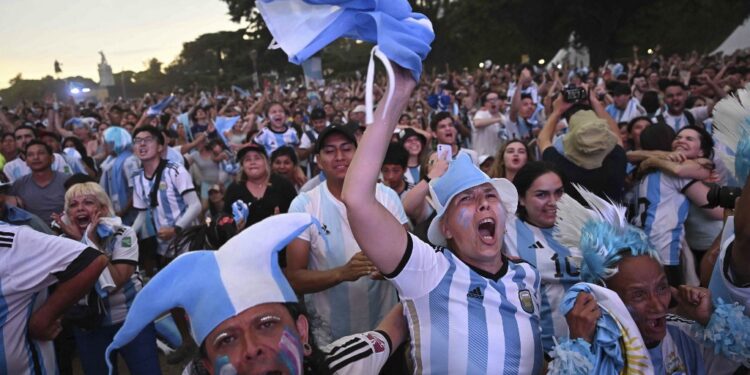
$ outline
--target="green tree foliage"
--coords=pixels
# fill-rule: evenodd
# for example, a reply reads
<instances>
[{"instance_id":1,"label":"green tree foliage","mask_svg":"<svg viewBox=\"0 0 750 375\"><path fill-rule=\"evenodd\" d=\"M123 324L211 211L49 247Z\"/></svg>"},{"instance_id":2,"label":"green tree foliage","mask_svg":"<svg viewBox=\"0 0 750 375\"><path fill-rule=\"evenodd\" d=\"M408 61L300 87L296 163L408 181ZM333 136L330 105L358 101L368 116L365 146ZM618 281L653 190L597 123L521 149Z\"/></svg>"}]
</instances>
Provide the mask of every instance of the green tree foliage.
<instances>
[{"instance_id":1,"label":"green tree foliage","mask_svg":"<svg viewBox=\"0 0 750 375\"><path fill-rule=\"evenodd\" d=\"M446 63L455 69L476 67L479 62L488 59L498 63L517 63L525 53L533 62L541 58L550 59L567 41L571 32L576 30L582 43L589 47L593 64L602 64L605 59L630 60L633 45L639 45L642 51L660 44L664 54L689 52L693 50L703 53L712 52L750 13L750 2L746 0L633 0L625 1L603 0L410 0L415 12L424 13L432 21L436 36L425 66L442 69ZM255 0L220 0L226 3L231 19L244 26L238 30L205 34L192 41L186 42L178 58L166 66L154 58L148 61L141 72L121 72L114 75L116 86L110 88L111 96L139 96L148 91L171 90L178 86L186 89L195 86L205 88L235 84L252 88L254 67L250 51L256 51L257 69L262 77L275 70L282 77L301 76L301 68L287 62L287 56L280 50L267 50L272 38L255 6ZM322 51L324 71L338 75L351 75L356 69L363 73L369 50L369 44L339 39ZM40 80L25 80L20 75L10 81L11 87L0 91L6 104L22 98L40 98L46 93L56 92L65 96L65 82L48 76Z\"/></svg>"}]
</instances>

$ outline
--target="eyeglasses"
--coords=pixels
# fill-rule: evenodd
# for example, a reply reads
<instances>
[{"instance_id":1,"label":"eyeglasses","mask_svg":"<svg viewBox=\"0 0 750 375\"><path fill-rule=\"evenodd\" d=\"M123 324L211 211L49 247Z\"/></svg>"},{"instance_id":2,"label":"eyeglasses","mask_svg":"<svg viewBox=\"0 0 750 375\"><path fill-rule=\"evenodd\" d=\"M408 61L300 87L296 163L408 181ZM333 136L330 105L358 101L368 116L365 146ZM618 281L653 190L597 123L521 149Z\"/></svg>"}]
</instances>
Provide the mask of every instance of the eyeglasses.
<instances>
[{"instance_id":1,"label":"eyeglasses","mask_svg":"<svg viewBox=\"0 0 750 375\"><path fill-rule=\"evenodd\" d=\"M150 144L154 142L155 141L155 137L151 136L147 137L141 138L134 138L132 143L137 145L140 144Z\"/></svg>"}]
</instances>

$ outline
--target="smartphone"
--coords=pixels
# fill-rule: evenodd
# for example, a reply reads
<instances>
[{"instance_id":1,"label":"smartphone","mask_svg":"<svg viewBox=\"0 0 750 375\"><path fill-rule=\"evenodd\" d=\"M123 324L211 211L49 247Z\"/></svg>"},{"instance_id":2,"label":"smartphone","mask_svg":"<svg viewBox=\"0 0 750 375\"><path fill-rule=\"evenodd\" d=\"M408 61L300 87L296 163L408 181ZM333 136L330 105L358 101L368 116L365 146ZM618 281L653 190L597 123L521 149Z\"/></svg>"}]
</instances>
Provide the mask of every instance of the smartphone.
<instances>
[{"instance_id":1,"label":"smartphone","mask_svg":"<svg viewBox=\"0 0 750 375\"><path fill-rule=\"evenodd\" d=\"M452 160L452 149L450 145L446 144L438 144L437 147L437 157L450 163Z\"/></svg>"}]
</instances>

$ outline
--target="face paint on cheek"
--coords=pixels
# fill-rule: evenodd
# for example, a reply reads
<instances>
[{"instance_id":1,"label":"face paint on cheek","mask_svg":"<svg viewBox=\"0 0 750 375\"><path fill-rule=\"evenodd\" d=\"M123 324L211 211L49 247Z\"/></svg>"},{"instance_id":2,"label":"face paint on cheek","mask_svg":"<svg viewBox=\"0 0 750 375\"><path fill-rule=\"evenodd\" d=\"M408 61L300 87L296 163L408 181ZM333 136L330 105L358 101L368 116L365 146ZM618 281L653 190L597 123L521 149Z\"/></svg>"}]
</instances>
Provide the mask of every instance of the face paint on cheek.
<instances>
[{"instance_id":1,"label":"face paint on cheek","mask_svg":"<svg viewBox=\"0 0 750 375\"><path fill-rule=\"evenodd\" d=\"M214 367L214 374L219 375L237 375L237 371L231 363L228 356L224 355L225 356L218 357L215 362Z\"/></svg>"},{"instance_id":2,"label":"face paint on cheek","mask_svg":"<svg viewBox=\"0 0 750 375\"><path fill-rule=\"evenodd\" d=\"M282 363L289 369L290 374L295 375L301 375L303 370L302 363L303 365L303 350L300 338L287 327L286 326L279 342L278 360Z\"/></svg>"},{"instance_id":3,"label":"face paint on cheek","mask_svg":"<svg viewBox=\"0 0 750 375\"><path fill-rule=\"evenodd\" d=\"M472 218L470 214L466 208L461 208L459 212L459 222L464 229L468 229L470 227Z\"/></svg>"}]
</instances>

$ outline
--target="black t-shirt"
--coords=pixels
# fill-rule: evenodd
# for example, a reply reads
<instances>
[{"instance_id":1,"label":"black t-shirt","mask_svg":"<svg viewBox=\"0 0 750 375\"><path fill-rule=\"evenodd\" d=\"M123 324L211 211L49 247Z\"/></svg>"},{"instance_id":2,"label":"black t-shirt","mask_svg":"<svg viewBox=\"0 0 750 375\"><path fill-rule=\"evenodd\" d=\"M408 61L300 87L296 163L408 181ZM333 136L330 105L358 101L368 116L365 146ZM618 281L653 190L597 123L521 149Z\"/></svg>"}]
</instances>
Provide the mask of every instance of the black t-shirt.
<instances>
[{"instance_id":1,"label":"black t-shirt","mask_svg":"<svg viewBox=\"0 0 750 375\"><path fill-rule=\"evenodd\" d=\"M585 201L572 186L573 183L579 184L600 197L607 199L611 199L615 202L619 203L623 200L627 158L624 149L617 144L614 149L606 156L600 168L588 170L581 167L575 164L561 154L553 147L549 147L544 150L542 157L543 160L553 163L565 177L564 186L565 192L582 204L586 205Z\"/></svg>"},{"instance_id":2,"label":"black t-shirt","mask_svg":"<svg viewBox=\"0 0 750 375\"><path fill-rule=\"evenodd\" d=\"M228 186L224 199L225 203L224 212L232 216L232 203L239 199L249 205L249 214L246 226L252 225L274 214L276 207L278 207L280 213L287 213L292 200L296 197L297 193L293 185L286 179L275 174L271 174L269 184L262 198L256 199L248 190L244 182L234 182Z\"/></svg>"}]
</instances>

